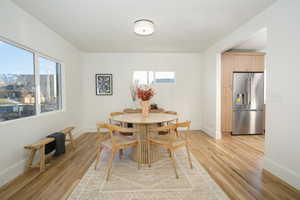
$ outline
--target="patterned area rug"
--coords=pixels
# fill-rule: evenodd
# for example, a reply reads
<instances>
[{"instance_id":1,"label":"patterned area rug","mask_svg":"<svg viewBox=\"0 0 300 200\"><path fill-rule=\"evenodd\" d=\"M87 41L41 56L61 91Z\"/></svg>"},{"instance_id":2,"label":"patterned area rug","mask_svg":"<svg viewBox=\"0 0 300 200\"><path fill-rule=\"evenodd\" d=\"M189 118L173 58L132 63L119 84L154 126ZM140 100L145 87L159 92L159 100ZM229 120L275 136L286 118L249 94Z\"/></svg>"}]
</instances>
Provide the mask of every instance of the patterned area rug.
<instances>
[{"instance_id":1,"label":"patterned area rug","mask_svg":"<svg viewBox=\"0 0 300 200\"><path fill-rule=\"evenodd\" d=\"M112 176L108 182L105 181L107 164L109 152L102 152L101 158L97 170L94 170L95 163L93 163L79 183L73 191L68 200L201 200L224 200L229 199L219 186L214 181L196 159L192 155L193 167L191 170L188 166L187 156L184 149L181 149L176 152L176 159L178 167L179 179L176 179L170 158L169 157L167 152L162 152L161 159L153 164L151 168L144 164L140 170L137 169L137 164L129 158L127 151L126 154L126 158L120 160L117 158L113 161Z\"/></svg>"}]
</instances>

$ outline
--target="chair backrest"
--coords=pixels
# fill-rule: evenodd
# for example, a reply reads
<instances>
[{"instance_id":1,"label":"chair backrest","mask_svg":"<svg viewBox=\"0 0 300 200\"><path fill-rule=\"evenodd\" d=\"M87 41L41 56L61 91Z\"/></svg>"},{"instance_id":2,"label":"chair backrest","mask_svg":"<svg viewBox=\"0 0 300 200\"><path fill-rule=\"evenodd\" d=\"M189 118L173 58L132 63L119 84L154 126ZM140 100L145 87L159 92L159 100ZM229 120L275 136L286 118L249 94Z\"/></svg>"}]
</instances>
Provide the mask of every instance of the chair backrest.
<instances>
[{"instance_id":1,"label":"chair backrest","mask_svg":"<svg viewBox=\"0 0 300 200\"><path fill-rule=\"evenodd\" d=\"M165 111L164 113L173 115L177 115L177 112L169 110Z\"/></svg>"},{"instance_id":2,"label":"chair backrest","mask_svg":"<svg viewBox=\"0 0 300 200\"><path fill-rule=\"evenodd\" d=\"M97 124L96 122L97 132L99 134L98 138L100 141L105 140L110 138L110 135L108 138L107 135L106 133L108 132L102 132L101 129L105 129L107 130L106 126L104 125L107 123L103 122L98 122Z\"/></svg>"},{"instance_id":3,"label":"chair backrest","mask_svg":"<svg viewBox=\"0 0 300 200\"><path fill-rule=\"evenodd\" d=\"M97 124L97 129L99 133L101 129L107 129L109 132L109 136L112 142L112 144L115 144L114 134L113 133L114 129L116 129L114 125L110 125L106 123L97 123L96 126Z\"/></svg>"},{"instance_id":4,"label":"chair backrest","mask_svg":"<svg viewBox=\"0 0 300 200\"><path fill-rule=\"evenodd\" d=\"M178 132L178 128L186 128L186 131L183 132L186 139L188 138L190 134L189 135L190 131L190 127L191 121L186 121L182 122L176 122L175 125L176 129L174 130L178 133L176 134L179 135Z\"/></svg>"},{"instance_id":5,"label":"chair backrest","mask_svg":"<svg viewBox=\"0 0 300 200\"><path fill-rule=\"evenodd\" d=\"M111 112L110 115L109 122L111 125L113 121L111 117L118 116L119 115L126 114L123 112Z\"/></svg>"},{"instance_id":6,"label":"chair backrest","mask_svg":"<svg viewBox=\"0 0 300 200\"><path fill-rule=\"evenodd\" d=\"M140 113L143 111L140 109L134 109L126 108L128 109L124 109L123 112L128 113Z\"/></svg>"},{"instance_id":7,"label":"chair backrest","mask_svg":"<svg viewBox=\"0 0 300 200\"><path fill-rule=\"evenodd\" d=\"M164 109L150 109L150 113L164 113L165 112Z\"/></svg>"},{"instance_id":8,"label":"chair backrest","mask_svg":"<svg viewBox=\"0 0 300 200\"><path fill-rule=\"evenodd\" d=\"M164 113L168 114L177 115L177 112L173 111L164 111Z\"/></svg>"},{"instance_id":9,"label":"chair backrest","mask_svg":"<svg viewBox=\"0 0 300 200\"><path fill-rule=\"evenodd\" d=\"M168 132L167 136L169 137L169 142L170 142L173 140L171 139L177 136L175 135L176 125L174 124L170 124L165 126L160 127L152 128L148 131L153 132L158 132L162 131L164 132Z\"/></svg>"},{"instance_id":10,"label":"chair backrest","mask_svg":"<svg viewBox=\"0 0 300 200\"><path fill-rule=\"evenodd\" d=\"M177 112L173 111L165 111L164 113L173 115L177 115ZM173 120L177 123L178 122L178 118L175 120Z\"/></svg>"},{"instance_id":11,"label":"chair backrest","mask_svg":"<svg viewBox=\"0 0 300 200\"><path fill-rule=\"evenodd\" d=\"M191 121L187 121L183 122L178 122L175 124L176 128L185 128L189 129L190 127Z\"/></svg>"},{"instance_id":12,"label":"chair backrest","mask_svg":"<svg viewBox=\"0 0 300 200\"><path fill-rule=\"evenodd\" d=\"M149 130L152 132L157 132L161 131L168 132L169 142L171 143L173 138L182 138L178 133L177 127L178 128L187 128L187 131L184 131L184 136L186 136L182 139L185 139L187 141L189 137L190 127L191 121L184 121L186 122L174 123L176 124L171 124L161 127L153 128Z\"/></svg>"},{"instance_id":13,"label":"chair backrest","mask_svg":"<svg viewBox=\"0 0 300 200\"><path fill-rule=\"evenodd\" d=\"M114 116L125 114L124 112L111 112L110 115L111 117Z\"/></svg>"},{"instance_id":14,"label":"chair backrest","mask_svg":"<svg viewBox=\"0 0 300 200\"><path fill-rule=\"evenodd\" d=\"M116 132L129 133L133 133L137 132L137 130L132 128L125 128L115 125L104 123L97 123L98 130L100 130L102 128L109 130L110 138L112 142L113 145L116 145L115 138L113 137L115 137L113 133Z\"/></svg>"},{"instance_id":15,"label":"chair backrest","mask_svg":"<svg viewBox=\"0 0 300 200\"><path fill-rule=\"evenodd\" d=\"M167 132L171 132L171 131L176 129L176 125L174 124L170 124L168 125L159 127L151 128L148 130L151 132L161 132L159 131Z\"/></svg>"}]
</instances>

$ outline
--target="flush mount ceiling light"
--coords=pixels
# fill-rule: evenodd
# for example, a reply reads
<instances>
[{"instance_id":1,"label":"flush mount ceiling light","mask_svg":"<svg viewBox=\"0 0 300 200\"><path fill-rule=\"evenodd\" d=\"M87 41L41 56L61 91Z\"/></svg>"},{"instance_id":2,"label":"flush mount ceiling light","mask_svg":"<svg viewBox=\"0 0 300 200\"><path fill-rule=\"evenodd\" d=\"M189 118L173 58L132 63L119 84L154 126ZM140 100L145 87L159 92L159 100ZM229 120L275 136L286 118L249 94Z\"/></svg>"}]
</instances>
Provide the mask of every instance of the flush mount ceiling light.
<instances>
[{"instance_id":1,"label":"flush mount ceiling light","mask_svg":"<svg viewBox=\"0 0 300 200\"><path fill-rule=\"evenodd\" d=\"M139 35L146 36L151 35L154 31L154 25L152 21L150 20L144 19L140 19L142 20L138 20L134 22L134 32Z\"/></svg>"}]
</instances>

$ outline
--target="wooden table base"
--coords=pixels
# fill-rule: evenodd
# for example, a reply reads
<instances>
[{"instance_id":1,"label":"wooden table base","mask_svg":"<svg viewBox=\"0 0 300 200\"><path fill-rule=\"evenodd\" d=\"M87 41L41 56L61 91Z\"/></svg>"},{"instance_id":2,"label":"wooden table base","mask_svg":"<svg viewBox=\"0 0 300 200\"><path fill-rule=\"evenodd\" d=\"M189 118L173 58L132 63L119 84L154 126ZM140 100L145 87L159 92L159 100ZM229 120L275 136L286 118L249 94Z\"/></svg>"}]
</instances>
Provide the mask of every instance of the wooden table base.
<instances>
[{"instance_id":1,"label":"wooden table base","mask_svg":"<svg viewBox=\"0 0 300 200\"><path fill-rule=\"evenodd\" d=\"M147 137L147 133L149 129L149 128L157 126L158 125L152 124L137 124L133 126L138 129L139 129L139 131L138 133L140 137L141 143L141 163L144 164L148 164L148 156ZM160 157L160 149L158 145L151 145L150 148L150 155L151 163L158 161ZM137 162L138 160L138 148L136 147L135 146L132 150L131 157L133 160Z\"/></svg>"}]
</instances>

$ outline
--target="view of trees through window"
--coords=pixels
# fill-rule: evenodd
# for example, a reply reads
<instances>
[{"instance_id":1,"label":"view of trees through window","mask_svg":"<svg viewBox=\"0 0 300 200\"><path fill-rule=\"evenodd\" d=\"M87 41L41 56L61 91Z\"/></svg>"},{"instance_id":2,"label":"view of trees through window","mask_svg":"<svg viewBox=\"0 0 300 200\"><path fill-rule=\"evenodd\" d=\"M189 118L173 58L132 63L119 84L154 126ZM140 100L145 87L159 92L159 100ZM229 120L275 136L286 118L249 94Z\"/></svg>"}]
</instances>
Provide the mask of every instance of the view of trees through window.
<instances>
[{"instance_id":1,"label":"view of trees through window","mask_svg":"<svg viewBox=\"0 0 300 200\"><path fill-rule=\"evenodd\" d=\"M34 53L0 41L0 121L5 121L36 115L37 113L37 100L36 96L38 93L36 85L36 77L34 59ZM54 62L41 57L39 57L40 75L39 77L40 83L40 108L41 112L57 110L60 108L61 101L60 94L60 64Z\"/></svg>"}]
</instances>

